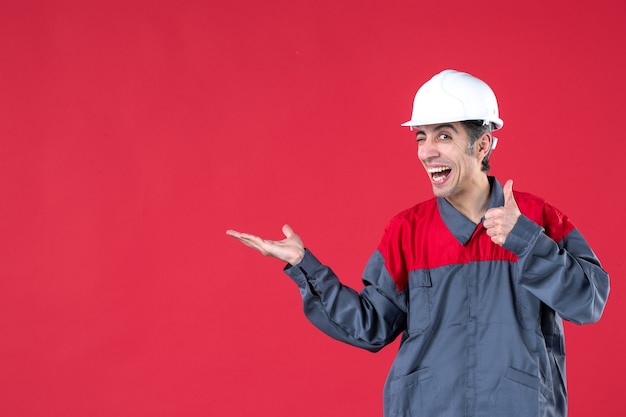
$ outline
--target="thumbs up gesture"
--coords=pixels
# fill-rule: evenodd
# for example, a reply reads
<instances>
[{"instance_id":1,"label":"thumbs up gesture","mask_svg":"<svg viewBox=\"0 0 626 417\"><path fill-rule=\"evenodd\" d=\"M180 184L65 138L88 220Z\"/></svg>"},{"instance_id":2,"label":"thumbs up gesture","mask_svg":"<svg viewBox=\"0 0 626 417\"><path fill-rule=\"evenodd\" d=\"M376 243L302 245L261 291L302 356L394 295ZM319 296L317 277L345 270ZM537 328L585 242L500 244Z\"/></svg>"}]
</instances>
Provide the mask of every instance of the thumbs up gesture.
<instances>
[{"instance_id":1,"label":"thumbs up gesture","mask_svg":"<svg viewBox=\"0 0 626 417\"><path fill-rule=\"evenodd\" d=\"M493 242L499 245L503 245L511 231L515 225L521 213L514 198L512 187L513 187L513 181L509 179L505 184L503 188L504 198L504 206L489 209L485 214L483 224L487 233L491 238Z\"/></svg>"}]
</instances>

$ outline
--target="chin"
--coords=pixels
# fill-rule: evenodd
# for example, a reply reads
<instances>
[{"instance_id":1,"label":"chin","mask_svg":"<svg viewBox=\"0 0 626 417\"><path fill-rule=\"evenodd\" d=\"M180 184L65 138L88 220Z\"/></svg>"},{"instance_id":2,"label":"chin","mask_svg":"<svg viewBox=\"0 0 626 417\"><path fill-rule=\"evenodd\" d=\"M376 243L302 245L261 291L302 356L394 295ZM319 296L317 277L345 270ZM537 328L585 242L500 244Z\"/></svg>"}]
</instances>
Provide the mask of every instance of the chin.
<instances>
[{"instance_id":1,"label":"chin","mask_svg":"<svg viewBox=\"0 0 626 417\"><path fill-rule=\"evenodd\" d=\"M451 196L456 193L454 193L454 189L449 187L439 187L435 185L432 185L432 190L435 197L441 197L446 198Z\"/></svg>"},{"instance_id":2,"label":"chin","mask_svg":"<svg viewBox=\"0 0 626 417\"><path fill-rule=\"evenodd\" d=\"M447 197L448 193L440 188L435 186L432 186L432 191L435 197Z\"/></svg>"}]
</instances>

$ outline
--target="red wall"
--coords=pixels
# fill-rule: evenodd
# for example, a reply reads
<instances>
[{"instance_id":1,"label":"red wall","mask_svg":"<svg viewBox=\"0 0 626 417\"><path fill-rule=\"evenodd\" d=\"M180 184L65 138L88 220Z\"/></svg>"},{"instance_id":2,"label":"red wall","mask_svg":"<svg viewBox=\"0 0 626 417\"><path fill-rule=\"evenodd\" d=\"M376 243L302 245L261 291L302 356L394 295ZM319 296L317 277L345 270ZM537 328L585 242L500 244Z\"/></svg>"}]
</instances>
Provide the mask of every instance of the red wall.
<instances>
[{"instance_id":1,"label":"red wall","mask_svg":"<svg viewBox=\"0 0 626 417\"><path fill-rule=\"evenodd\" d=\"M224 234L229 227L280 239L282 223L289 222L306 243L350 285L360 289L360 273L391 215L432 195L418 159L412 134L399 125L409 118L413 94L420 84L445 67L467 71L487 81L497 93L505 125L491 163L500 180L515 179L515 188L541 195L565 211L583 232L612 277L612 293L603 319L594 326L567 326L570 417L626 416L623 394L624 357L623 244L624 234L623 126L626 85L624 2L619 0L491 1L229 1L1 1L0 7L0 412L4 416L274 416L381 416L381 389L397 343L374 355L329 339L303 318L298 290L281 271L282 263L257 255Z\"/></svg>"}]
</instances>

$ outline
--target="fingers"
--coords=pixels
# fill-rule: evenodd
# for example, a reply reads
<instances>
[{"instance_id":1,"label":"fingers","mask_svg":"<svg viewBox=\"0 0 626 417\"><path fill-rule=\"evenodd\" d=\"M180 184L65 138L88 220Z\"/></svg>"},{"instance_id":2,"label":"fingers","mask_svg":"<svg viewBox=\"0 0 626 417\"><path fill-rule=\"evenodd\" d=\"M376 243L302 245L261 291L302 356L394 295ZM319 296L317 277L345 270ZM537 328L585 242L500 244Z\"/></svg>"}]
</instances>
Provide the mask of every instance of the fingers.
<instances>
[{"instance_id":1,"label":"fingers","mask_svg":"<svg viewBox=\"0 0 626 417\"><path fill-rule=\"evenodd\" d=\"M260 239L258 236L253 235L246 233L239 232L234 230L228 230L227 229L226 234L237 239L242 240Z\"/></svg>"},{"instance_id":2,"label":"fingers","mask_svg":"<svg viewBox=\"0 0 626 417\"><path fill-rule=\"evenodd\" d=\"M258 250L262 252L264 251L263 247L265 243L263 239L257 236L246 233L243 233L232 230L227 230L226 234L238 240L247 246Z\"/></svg>"},{"instance_id":3,"label":"fingers","mask_svg":"<svg viewBox=\"0 0 626 417\"><path fill-rule=\"evenodd\" d=\"M234 230L229 229L229 230L226 231L226 234L233 237L237 238L240 234L240 233Z\"/></svg>"},{"instance_id":4,"label":"fingers","mask_svg":"<svg viewBox=\"0 0 626 417\"><path fill-rule=\"evenodd\" d=\"M486 211L484 215L484 219L483 224L487 225L487 223L491 224L490 220L496 217L497 217L501 216L501 211L499 207L495 207L497 208L492 208Z\"/></svg>"},{"instance_id":5,"label":"fingers","mask_svg":"<svg viewBox=\"0 0 626 417\"><path fill-rule=\"evenodd\" d=\"M484 228L486 229L486 233L496 245L503 245L509 232L505 230L499 219L494 220L496 221L490 220L485 220L483 223Z\"/></svg>"},{"instance_id":6,"label":"fingers","mask_svg":"<svg viewBox=\"0 0 626 417\"><path fill-rule=\"evenodd\" d=\"M487 232L491 237L499 232L502 225L502 218L499 216L495 216L489 219L485 218L483 222L483 226L487 231Z\"/></svg>"},{"instance_id":7,"label":"fingers","mask_svg":"<svg viewBox=\"0 0 626 417\"><path fill-rule=\"evenodd\" d=\"M258 245L269 242L263 239L258 236L246 233L239 232L231 229L226 231L226 234L239 240L245 243L246 241L255 243ZM287 224L282 226L282 231L287 240L291 238L296 237L296 235L292 228Z\"/></svg>"}]
</instances>

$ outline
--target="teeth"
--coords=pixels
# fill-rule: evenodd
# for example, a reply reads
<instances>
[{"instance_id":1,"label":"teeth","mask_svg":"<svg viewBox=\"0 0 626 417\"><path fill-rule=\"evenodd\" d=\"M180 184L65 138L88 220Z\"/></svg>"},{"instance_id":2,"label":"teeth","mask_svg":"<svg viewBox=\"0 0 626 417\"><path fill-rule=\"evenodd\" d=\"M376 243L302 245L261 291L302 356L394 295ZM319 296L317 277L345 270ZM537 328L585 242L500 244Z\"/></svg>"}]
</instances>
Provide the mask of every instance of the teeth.
<instances>
[{"instance_id":1,"label":"teeth","mask_svg":"<svg viewBox=\"0 0 626 417\"><path fill-rule=\"evenodd\" d=\"M447 167L432 167L434 168L429 168L428 167L427 172L432 173L439 173L451 169Z\"/></svg>"}]
</instances>

